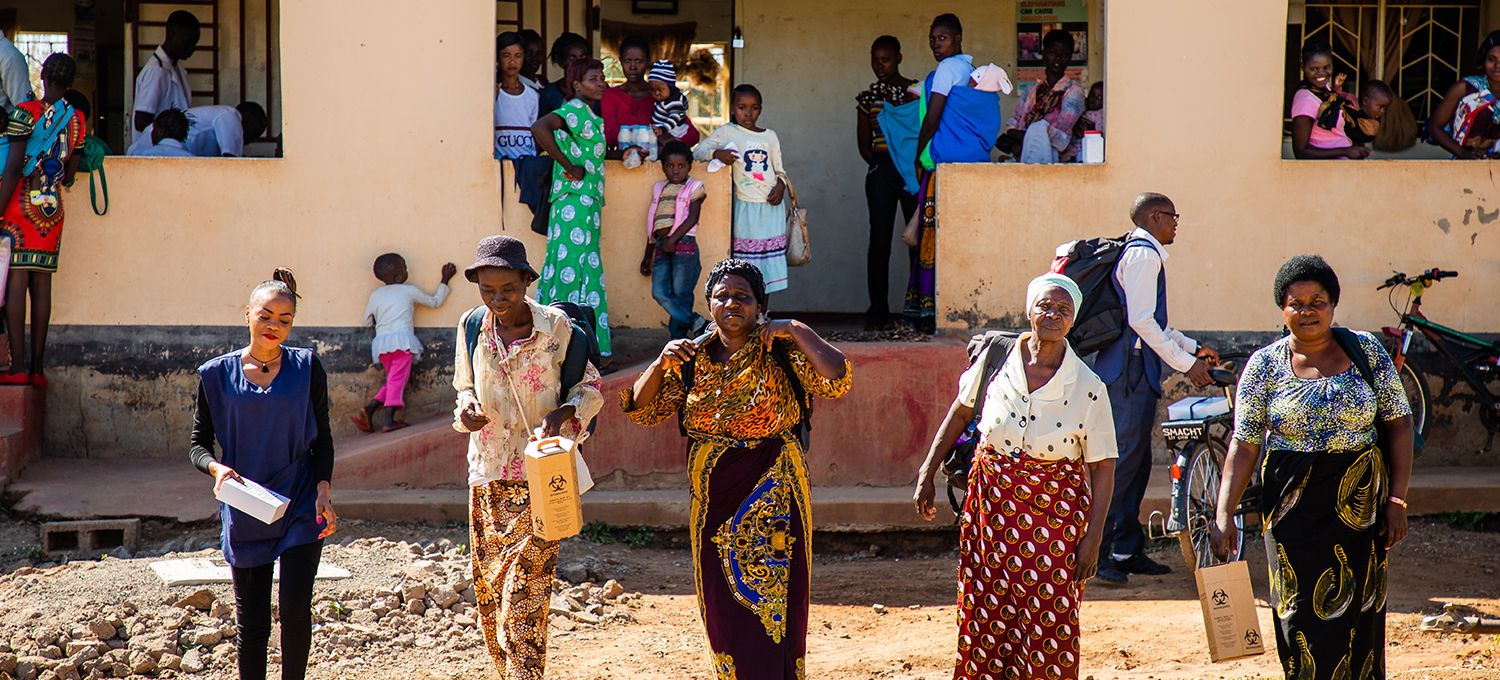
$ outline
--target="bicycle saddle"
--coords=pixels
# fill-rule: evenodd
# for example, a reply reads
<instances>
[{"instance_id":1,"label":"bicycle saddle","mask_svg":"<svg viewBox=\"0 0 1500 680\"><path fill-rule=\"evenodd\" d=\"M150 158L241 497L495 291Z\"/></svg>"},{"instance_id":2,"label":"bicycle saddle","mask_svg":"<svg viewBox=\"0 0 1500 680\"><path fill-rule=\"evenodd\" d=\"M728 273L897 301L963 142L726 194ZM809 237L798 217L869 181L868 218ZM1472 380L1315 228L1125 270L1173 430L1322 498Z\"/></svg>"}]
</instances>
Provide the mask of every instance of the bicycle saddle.
<instances>
[{"instance_id":1,"label":"bicycle saddle","mask_svg":"<svg viewBox=\"0 0 1500 680\"><path fill-rule=\"evenodd\" d=\"M1209 374L1215 385L1221 387L1225 387L1233 385L1237 383L1237 377L1233 372L1223 369L1215 368L1209 370Z\"/></svg>"}]
</instances>

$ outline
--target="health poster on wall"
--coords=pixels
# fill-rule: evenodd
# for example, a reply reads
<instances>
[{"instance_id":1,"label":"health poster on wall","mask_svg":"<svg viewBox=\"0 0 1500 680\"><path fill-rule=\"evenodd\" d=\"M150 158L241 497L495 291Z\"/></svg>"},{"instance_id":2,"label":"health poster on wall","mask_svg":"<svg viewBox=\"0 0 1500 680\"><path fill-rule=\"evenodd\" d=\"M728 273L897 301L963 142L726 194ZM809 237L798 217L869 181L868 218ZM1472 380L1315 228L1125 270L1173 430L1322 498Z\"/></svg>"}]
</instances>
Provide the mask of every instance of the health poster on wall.
<instances>
[{"instance_id":1,"label":"health poster on wall","mask_svg":"<svg viewBox=\"0 0 1500 680\"><path fill-rule=\"evenodd\" d=\"M1044 36L1053 29L1070 31L1074 39L1074 51L1065 77L1086 84L1088 77L1088 27L1089 11L1088 0L1017 0L1017 80L1024 83L1044 78L1042 50Z\"/></svg>"}]
</instances>

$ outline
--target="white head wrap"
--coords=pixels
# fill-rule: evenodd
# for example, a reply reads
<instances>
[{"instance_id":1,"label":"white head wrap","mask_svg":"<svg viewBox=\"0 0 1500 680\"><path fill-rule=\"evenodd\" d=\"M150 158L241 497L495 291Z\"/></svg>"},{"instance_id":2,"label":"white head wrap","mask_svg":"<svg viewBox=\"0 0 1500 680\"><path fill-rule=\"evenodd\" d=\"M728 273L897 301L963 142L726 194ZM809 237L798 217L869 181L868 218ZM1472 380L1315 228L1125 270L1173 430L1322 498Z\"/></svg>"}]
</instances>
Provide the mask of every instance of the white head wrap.
<instances>
[{"instance_id":1,"label":"white head wrap","mask_svg":"<svg viewBox=\"0 0 1500 680\"><path fill-rule=\"evenodd\" d=\"M1033 279L1028 286L1026 310L1029 312L1043 293L1052 288L1060 288L1067 292L1071 298L1075 315L1082 301L1082 293L1076 283L1070 278L1061 274L1049 272Z\"/></svg>"}]
</instances>

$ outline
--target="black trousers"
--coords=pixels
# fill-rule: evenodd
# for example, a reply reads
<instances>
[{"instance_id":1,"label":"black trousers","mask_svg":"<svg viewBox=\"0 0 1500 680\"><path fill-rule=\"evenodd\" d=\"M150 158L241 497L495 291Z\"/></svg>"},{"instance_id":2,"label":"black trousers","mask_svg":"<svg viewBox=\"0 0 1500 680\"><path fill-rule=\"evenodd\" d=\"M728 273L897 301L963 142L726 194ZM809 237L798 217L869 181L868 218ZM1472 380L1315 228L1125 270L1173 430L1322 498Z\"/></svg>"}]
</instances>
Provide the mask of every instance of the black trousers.
<instances>
[{"instance_id":1,"label":"black trousers","mask_svg":"<svg viewBox=\"0 0 1500 680\"><path fill-rule=\"evenodd\" d=\"M302 680L305 676L311 641L311 600L323 544L321 540L290 548L282 552L279 597L279 615L281 627L282 680ZM231 569L237 610L240 680L265 680L267 669L267 649L272 628L271 601L274 567L274 563L256 567Z\"/></svg>"},{"instance_id":2,"label":"black trousers","mask_svg":"<svg viewBox=\"0 0 1500 680\"><path fill-rule=\"evenodd\" d=\"M867 170L865 189L870 222L870 237L867 255L867 283L870 305L866 313L866 322L881 329L889 321L889 266L897 209L899 205L903 229L917 209L917 197L905 191L903 179L888 154L876 154L876 163ZM915 259L917 251L908 248L908 263Z\"/></svg>"},{"instance_id":3,"label":"black trousers","mask_svg":"<svg viewBox=\"0 0 1500 680\"><path fill-rule=\"evenodd\" d=\"M1146 376L1144 358L1139 350L1134 350L1127 358L1122 374L1112 383L1107 386L1114 423L1119 456L1116 461L1114 489L1100 553L1101 559L1115 553L1126 555L1144 555L1146 546L1144 527L1139 521L1140 508L1149 483L1152 452L1152 434L1155 428L1159 396Z\"/></svg>"}]
</instances>

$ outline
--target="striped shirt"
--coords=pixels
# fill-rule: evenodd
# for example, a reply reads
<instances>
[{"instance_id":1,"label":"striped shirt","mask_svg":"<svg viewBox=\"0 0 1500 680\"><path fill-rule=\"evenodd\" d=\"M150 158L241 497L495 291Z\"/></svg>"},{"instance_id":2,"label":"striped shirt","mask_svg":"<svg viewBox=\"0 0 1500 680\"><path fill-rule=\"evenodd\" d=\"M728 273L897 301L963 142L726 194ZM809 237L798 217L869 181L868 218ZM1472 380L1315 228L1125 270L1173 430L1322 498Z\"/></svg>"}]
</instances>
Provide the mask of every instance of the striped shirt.
<instances>
[{"instance_id":1,"label":"striped shirt","mask_svg":"<svg viewBox=\"0 0 1500 680\"><path fill-rule=\"evenodd\" d=\"M673 137L681 137L685 132L688 124L687 105L684 97L679 92L675 98L656 102L653 108L652 121L652 126L663 128Z\"/></svg>"}]
</instances>

